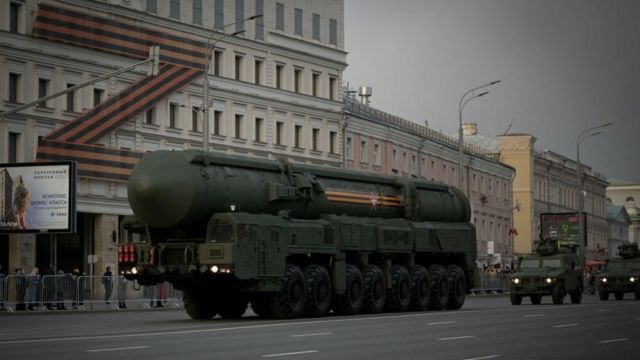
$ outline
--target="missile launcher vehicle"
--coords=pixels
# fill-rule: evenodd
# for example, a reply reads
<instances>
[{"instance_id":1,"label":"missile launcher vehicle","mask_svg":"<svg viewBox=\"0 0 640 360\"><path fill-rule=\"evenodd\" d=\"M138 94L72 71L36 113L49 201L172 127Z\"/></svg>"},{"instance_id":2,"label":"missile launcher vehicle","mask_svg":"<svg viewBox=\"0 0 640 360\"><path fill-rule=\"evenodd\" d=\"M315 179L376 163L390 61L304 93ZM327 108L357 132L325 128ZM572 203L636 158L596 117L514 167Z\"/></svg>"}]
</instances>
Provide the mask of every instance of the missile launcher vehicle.
<instances>
[{"instance_id":1,"label":"missile launcher vehicle","mask_svg":"<svg viewBox=\"0 0 640 360\"><path fill-rule=\"evenodd\" d=\"M637 243L626 243L618 246L618 253L619 257L609 259L605 263L604 271L597 276L597 281L598 293L600 300L605 301L609 299L609 294L613 293L616 300L623 300L625 293L630 292L634 294L636 300L640 300L640 251Z\"/></svg>"},{"instance_id":2,"label":"missile launcher vehicle","mask_svg":"<svg viewBox=\"0 0 640 360\"><path fill-rule=\"evenodd\" d=\"M123 220L119 260L126 277L144 286L166 281L183 292L186 311L193 319L206 319L218 315L225 318L241 317L249 303L256 314L281 318L320 317L332 311L336 314L376 313L388 311L459 309L478 280L475 227L470 223L470 204L465 195L456 188L440 183L348 171L279 161L189 150L185 151L157 151L147 154L134 167L128 183L128 197L134 216Z\"/></svg>"}]
</instances>

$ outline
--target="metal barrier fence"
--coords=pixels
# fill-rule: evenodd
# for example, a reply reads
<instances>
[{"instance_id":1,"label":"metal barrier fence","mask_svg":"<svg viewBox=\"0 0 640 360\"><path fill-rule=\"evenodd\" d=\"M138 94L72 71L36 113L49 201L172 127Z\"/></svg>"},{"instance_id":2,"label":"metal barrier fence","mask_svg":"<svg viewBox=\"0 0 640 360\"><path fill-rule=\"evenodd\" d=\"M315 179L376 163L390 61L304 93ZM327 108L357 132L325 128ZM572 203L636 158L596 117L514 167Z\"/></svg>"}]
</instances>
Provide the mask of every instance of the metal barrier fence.
<instances>
[{"instance_id":1,"label":"metal barrier fence","mask_svg":"<svg viewBox=\"0 0 640 360\"><path fill-rule=\"evenodd\" d=\"M505 274L498 274L480 273L480 282L477 288L472 289L472 294L506 293L509 291L509 284L508 282L509 276Z\"/></svg>"},{"instance_id":2,"label":"metal barrier fence","mask_svg":"<svg viewBox=\"0 0 640 360\"><path fill-rule=\"evenodd\" d=\"M106 277L100 276L75 276L71 274L49 275L40 276L16 275L0 276L0 305L11 312L25 310L65 310L69 309L86 310L104 310L111 309L116 310L125 308L178 307L182 306L182 292L174 289L170 283L162 283L152 286L141 286L135 282L129 281L121 276Z\"/></svg>"}]
</instances>

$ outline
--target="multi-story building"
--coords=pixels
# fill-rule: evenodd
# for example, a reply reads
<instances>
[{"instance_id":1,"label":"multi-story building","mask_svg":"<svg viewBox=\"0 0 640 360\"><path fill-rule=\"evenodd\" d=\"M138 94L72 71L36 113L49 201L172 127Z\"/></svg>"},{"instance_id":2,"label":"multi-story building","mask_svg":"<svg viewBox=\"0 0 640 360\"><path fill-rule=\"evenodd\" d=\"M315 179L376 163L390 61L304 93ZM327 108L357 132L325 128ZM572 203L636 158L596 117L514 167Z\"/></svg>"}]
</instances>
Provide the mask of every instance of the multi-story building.
<instances>
[{"instance_id":1,"label":"multi-story building","mask_svg":"<svg viewBox=\"0 0 640 360\"><path fill-rule=\"evenodd\" d=\"M620 205L624 207L630 219L627 241L634 243L640 244L640 209L636 200L636 199L640 199L640 184L617 180L611 180L611 184L606 189L607 202L613 205Z\"/></svg>"},{"instance_id":2,"label":"multi-story building","mask_svg":"<svg viewBox=\"0 0 640 360\"><path fill-rule=\"evenodd\" d=\"M351 99L345 96L344 142L345 168L382 174L418 178L442 182L459 187L467 194L471 202L472 212L471 220L476 227L479 265L511 265L514 251L511 233L512 225L512 180L515 175L513 168L484 155L488 151L472 144L465 144L463 185L458 184L458 141L447 135L429 128L386 113Z\"/></svg>"},{"instance_id":3,"label":"multi-story building","mask_svg":"<svg viewBox=\"0 0 640 360\"><path fill-rule=\"evenodd\" d=\"M629 231L631 220L624 206L620 205L607 205L606 209L609 232L608 248L606 250L610 257L618 254L618 246L629 241Z\"/></svg>"},{"instance_id":4,"label":"multi-story building","mask_svg":"<svg viewBox=\"0 0 640 360\"><path fill-rule=\"evenodd\" d=\"M29 162L40 160L72 159L78 162L77 207L77 232L70 234L0 234L0 259L4 268L41 266L47 268L51 265L69 272L74 266L98 272L116 263L116 245L119 217L131 213L126 196L126 179L134 163L145 152L160 149L202 148L204 136L208 136L211 150L260 157L285 157L294 161L316 163L337 167L342 166L340 130L342 107L340 84L346 61L344 46L344 6L342 0L316 2L299 0L54 0L43 2L32 0L0 1L0 111L4 112L132 65L147 57L149 45L160 45L161 68L157 76L147 75L148 65L104 79L61 96L37 104L0 120L0 163ZM210 100L205 104L203 86L204 70L208 70ZM98 254L95 268L84 264L91 254ZM209 125L209 133L203 136L203 114Z\"/></svg>"}]
</instances>

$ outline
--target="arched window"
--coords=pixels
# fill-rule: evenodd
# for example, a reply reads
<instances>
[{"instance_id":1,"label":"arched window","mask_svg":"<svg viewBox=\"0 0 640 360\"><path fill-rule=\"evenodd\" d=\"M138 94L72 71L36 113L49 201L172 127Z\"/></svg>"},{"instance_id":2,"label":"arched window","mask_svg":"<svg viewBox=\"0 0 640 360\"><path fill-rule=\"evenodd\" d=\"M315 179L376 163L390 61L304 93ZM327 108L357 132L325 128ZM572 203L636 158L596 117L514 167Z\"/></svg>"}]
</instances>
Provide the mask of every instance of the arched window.
<instances>
[{"instance_id":1,"label":"arched window","mask_svg":"<svg viewBox=\"0 0 640 360\"><path fill-rule=\"evenodd\" d=\"M631 196L630 196L626 198L626 201L635 201L633 197Z\"/></svg>"}]
</instances>

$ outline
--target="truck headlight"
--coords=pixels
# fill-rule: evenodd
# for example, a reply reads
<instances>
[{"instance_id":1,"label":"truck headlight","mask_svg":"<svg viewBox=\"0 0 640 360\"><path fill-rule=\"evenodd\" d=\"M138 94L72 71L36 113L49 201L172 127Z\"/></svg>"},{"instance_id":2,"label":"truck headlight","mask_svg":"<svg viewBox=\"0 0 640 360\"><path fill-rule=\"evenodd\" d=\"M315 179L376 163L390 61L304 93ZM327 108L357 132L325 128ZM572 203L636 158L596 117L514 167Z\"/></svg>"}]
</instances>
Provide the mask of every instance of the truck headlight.
<instances>
[{"instance_id":1,"label":"truck headlight","mask_svg":"<svg viewBox=\"0 0 640 360\"><path fill-rule=\"evenodd\" d=\"M138 271L136 267L132 267L131 272L134 276L135 275L139 272Z\"/></svg>"},{"instance_id":2,"label":"truck headlight","mask_svg":"<svg viewBox=\"0 0 640 360\"><path fill-rule=\"evenodd\" d=\"M603 277L599 280L603 283L606 283L607 282L607 278L605 277Z\"/></svg>"},{"instance_id":3,"label":"truck headlight","mask_svg":"<svg viewBox=\"0 0 640 360\"><path fill-rule=\"evenodd\" d=\"M214 265L212 266L211 267L211 272L213 273L217 273L219 270L218 266Z\"/></svg>"},{"instance_id":4,"label":"truck headlight","mask_svg":"<svg viewBox=\"0 0 640 360\"><path fill-rule=\"evenodd\" d=\"M632 283L636 282L637 280L636 278L632 276L632 277L629 278L629 281Z\"/></svg>"},{"instance_id":5,"label":"truck headlight","mask_svg":"<svg viewBox=\"0 0 640 360\"><path fill-rule=\"evenodd\" d=\"M517 285L518 284L520 283L520 279L518 278L514 278L513 277L512 282Z\"/></svg>"},{"instance_id":6,"label":"truck headlight","mask_svg":"<svg viewBox=\"0 0 640 360\"><path fill-rule=\"evenodd\" d=\"M553 283L554 279L555 278L549 277L548 276L545 280L547 284L549 284Z\"/></svg>"}]
</instances>

